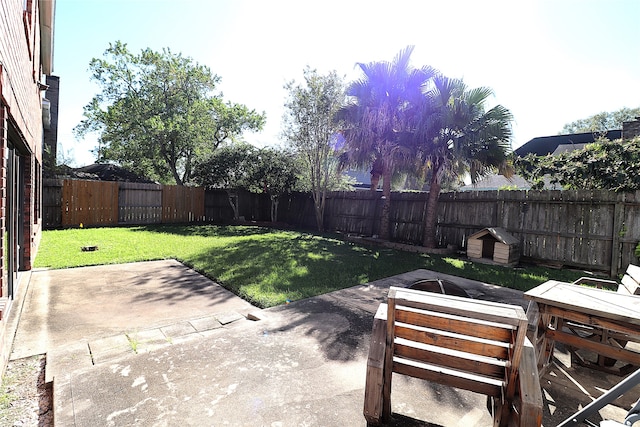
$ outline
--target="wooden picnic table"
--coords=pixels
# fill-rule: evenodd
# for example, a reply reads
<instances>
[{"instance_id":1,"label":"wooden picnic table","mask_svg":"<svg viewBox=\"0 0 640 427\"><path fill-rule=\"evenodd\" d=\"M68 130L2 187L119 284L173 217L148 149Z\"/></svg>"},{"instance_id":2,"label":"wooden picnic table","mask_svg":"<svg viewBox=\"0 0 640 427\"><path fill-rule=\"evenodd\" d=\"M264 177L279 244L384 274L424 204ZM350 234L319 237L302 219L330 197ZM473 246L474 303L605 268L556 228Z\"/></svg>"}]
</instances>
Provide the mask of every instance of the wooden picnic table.
<instances>
[{"instance_id":1,"label":"wooden picnic table","mask_svg":"<svg viewBox=\"0 0 640 427\"><path fill-rule=\"evenodd\" d=\"M560 342L566 345L580 364L609 372L620 374L628 373L635 366L640 366L640 347L631 343L640 343L640 297L606 290L550 280L525 293L524 297L536 303L539 313L532 340L537 352L538 369L541 377L547 371L552 359L555 342ZM579 350L584 350L597 354L596 360L589 360ZM629 364L622 368L611 367L616 360Z\"/></svg>"}]
</instances>

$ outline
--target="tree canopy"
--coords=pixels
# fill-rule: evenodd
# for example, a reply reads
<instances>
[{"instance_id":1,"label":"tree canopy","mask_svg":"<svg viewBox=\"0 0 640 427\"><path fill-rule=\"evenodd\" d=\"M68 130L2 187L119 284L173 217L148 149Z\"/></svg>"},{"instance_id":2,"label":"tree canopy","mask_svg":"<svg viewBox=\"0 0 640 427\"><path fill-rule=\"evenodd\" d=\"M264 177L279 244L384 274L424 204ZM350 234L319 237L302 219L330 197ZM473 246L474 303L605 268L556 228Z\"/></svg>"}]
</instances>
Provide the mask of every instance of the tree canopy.
<instances>
[{"instance_id":1,"label":"tree canopy","mask_svg":"<svg viewBox=\"0 0 640 427\"><path fill-rule=\"evenodd\" d=\"M256 193L264 193L269 195L272 203L271 217L272 221L277 221L277 208L280 196L291 191L295 188L298 178L298 165L293 153L275 148L258 148L246 143L236 143L222 146L205 158L199 160L194 167L194 182L207 187L223 189L227 191L229 202L234 212L234 218L238 220L238 190L244 190Z\"/></svg>"},{"instance_id":2,"label":"tree canopy","mask_svg":"<svg viewBox=\"0 0 640 427\"><path fill-rule=\"evenodd\" d=\"M221 144L239 138L244 131L261 129L265 121L265 116L243 105L224 101L221 94L216 92L216 87L220 80L209 68L179 54L174 54L168 49L157 52L147 48L136 55L130 52L124 43L117 41L106 49L103 59L93 58L90 64L91 77L102 89L84 108L84 118L74 130L79 137L91 132L98 132L97 162L113 161L137 173L164 183L175 183L181 185L189 182L194 162L197 158L208 155Z\"/></svg>"},{"instance_id":3,"label":"tree canopy","mask_svg":"<svg viewBox=\"0 0 640 427\"><path fill-rule=\"evenodd\" d=\"M636 108L626 108L611 112L602 112L584 119L577 120L571 123L565 124L560 134L587 133L587 132L602 133L611 130L622 129L623 122L633 120L640 115L640 107Z\"/></svg>"}]
</instances>

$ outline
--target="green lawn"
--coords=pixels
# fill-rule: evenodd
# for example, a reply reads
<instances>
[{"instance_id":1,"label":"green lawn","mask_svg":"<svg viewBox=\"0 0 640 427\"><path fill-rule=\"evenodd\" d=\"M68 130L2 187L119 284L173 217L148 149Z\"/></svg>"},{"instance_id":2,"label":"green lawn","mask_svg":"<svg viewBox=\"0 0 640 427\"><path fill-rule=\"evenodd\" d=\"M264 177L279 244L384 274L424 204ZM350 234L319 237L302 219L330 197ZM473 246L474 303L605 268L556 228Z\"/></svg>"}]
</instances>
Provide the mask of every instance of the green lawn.
<instances>
[{"instance_id":1,"label":"green lawn","mask_svg":"<svg viewBox=\"0 0 640 427\"><path fill-rule=\"evenodd\" d=\"M215 280L242 297L261 307L268 307L345 288L420 268L427 269L523 290L528 290L551 278L570 281L580 276L580 272L532 267L514 269L468 262L457 258L411 253L382 248L361 246L329 236L248 226L191 225L187 226L147 226L56 230L44 231L34 267L62 268L174 258ZM82 252L81 247L97 245L99 250L92 252Z\"/></svg>"}]
</instances>

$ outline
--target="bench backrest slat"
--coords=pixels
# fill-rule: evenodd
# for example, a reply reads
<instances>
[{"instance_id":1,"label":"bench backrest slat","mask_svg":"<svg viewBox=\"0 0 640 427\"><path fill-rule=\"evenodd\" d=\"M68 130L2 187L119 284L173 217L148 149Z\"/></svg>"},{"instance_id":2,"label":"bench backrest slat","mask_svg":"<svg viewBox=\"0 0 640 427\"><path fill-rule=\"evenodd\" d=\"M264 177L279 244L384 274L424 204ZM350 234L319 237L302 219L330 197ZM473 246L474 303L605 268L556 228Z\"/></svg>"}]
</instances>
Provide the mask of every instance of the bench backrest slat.
<instances>
[{"instance_id":1,"label":"bench backrest slat","mask_svg":"<svg viewBox=\"0 0 640 427\"><path fill-rule=\"evenodd\" d=\"M629 265L627 270L627 274L624 275L618 290L620 292L628 293L632 295L640 295L640 284L639 286L640 278L640 267L633 265Z\"/></svg>"},{"instance_id":2,"label":"bench backrest slat","mask_svg":"<svg viewBox=\"0 0 640 427\"><path fill-rule=\"evenodd\" d=\"M515 380L527 326L527 319L522 307L391 287L389 291L387 321L387 366L393 366L393 371L489 395L511 398L515 389Z\"/></svg>"},{"instance_id":3,"label":"bench backrest slat","mask_svg":"<svg viewBox=\"0 0 640 427\"><path fill-rule=\"evenodd\" d=\"M436 345L450 349L460 351L464 351L478 355L483 355L500 359L508 359L510 346L505 340L499 341L468 335L449 332L435 329L419 327L412 325L405 325L401 323L396 323L395 333L396 337L431 345Z\"/></svg>"},{"instance_id":4,"label":"bench backrest slat","mask_svg":"<svg viewBox=\"0 0 640 427\"><path fill-rule=\"evenodd\" d=\"M422 310L401 306L397 306L395 321L404 323L447 331L453 331L464 330L465 335L501 341L509 340L515 328L513 328L508 325L501 325L494 322L488 322L468 317L451 315L428 310Z\"/></svg>"}]
</instances>

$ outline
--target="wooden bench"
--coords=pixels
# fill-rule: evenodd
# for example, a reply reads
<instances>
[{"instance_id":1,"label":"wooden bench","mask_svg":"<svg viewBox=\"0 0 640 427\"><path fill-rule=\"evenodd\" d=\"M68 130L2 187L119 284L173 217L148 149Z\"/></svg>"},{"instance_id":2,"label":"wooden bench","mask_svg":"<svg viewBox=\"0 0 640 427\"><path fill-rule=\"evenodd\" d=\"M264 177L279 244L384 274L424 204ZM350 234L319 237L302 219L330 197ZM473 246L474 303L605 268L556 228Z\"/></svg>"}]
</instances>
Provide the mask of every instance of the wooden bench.
<instances>
[{"instance_id":1,"label":"wooden bench","mask_svg":"<svg viewBox=\"0 0 640 427\"><path fill-rule=\"evenodd\" d=\"M376 425L388 421L391 414L391 389L392 373L397 373L483 394L492 398L494 426L540 426L542 419L542 398L536 365L534 348L526 337L527 318L522 307L393 287L389 291L388 304L381 304L374 319L366 378L364 412L368 425Z\"/></svg>"},{"instance_id":2,"label":"wooden bench","mask_svg":"<svg viewBox=\"0 0 640 427\"><path fill-rule=\"evenodd\" d=\"M624 294L635 295L640 295L640 267L631 264L630 263L620 284L612 280L607 280L589 277L581 277L572 284L585 285L591 285L601 289L604 288L617 288L617 291Z\"/></svg>"}]
</instances>

